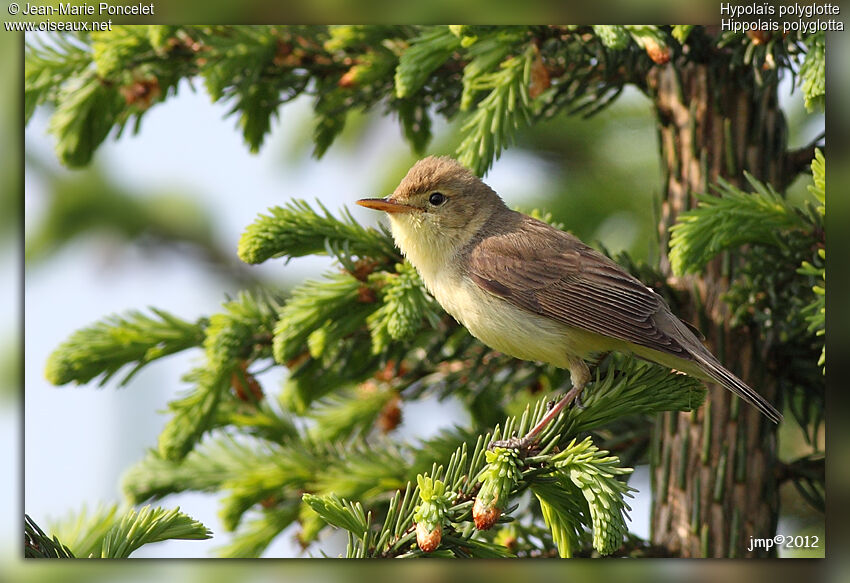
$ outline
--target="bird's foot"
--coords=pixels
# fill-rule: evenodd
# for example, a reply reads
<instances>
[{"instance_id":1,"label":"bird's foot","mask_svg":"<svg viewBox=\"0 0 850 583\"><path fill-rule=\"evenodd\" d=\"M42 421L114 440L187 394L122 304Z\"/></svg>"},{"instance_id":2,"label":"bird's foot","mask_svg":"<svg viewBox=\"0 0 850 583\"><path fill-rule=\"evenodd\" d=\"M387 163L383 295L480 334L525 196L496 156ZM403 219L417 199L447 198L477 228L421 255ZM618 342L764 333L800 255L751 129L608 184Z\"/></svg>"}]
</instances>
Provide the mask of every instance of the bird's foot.
<instances>
[{"instance_id":1,"label":"bird's foot","mask_svg":"<svg viewBox=\"0 0 850 583\"><path fill-rule=\"evenodd\" d=\"M539 420L535 426L531 428L525 436L521 438L514 437L506 440L502 440L491 442L487 448L492 450L495 447L502 447L510 449L515 449L521 457L527 457L534 449L538 443L538 436L560 413L565 407L574 403L582 392L584 388L584 382L572 388L561 400L553 404L550 403L547 408L547 413ZM584 409L583 405L579 402L576 406Z\"/></svg>"},{"instance_id":2,"label":"bird's foot","mask_svg":"<svg viewBox=\"0 0 850 583\"><path fill-rule=\"evenodd\" d=\"M579 391L576 395L573 401L572 406L576 408L577 410L582 411L586 409L586 407L583 403L581 399L581 394L582 396L583 391Z\"/></svg>"},{"instance_id":3,"label":"bird's foot","mask_svg":"<svg viewBox=\"0 0 850 583\"><path fill-rule=\"evenodd\" d=\"M534 435L529 434L521 438L517 437L512 437L508 439L491 441L488 446L488 450L492 450L497 447L507 449L514 449L521 458L527 457L532 451L537 444Z\"/></svg>"}]
</instances>

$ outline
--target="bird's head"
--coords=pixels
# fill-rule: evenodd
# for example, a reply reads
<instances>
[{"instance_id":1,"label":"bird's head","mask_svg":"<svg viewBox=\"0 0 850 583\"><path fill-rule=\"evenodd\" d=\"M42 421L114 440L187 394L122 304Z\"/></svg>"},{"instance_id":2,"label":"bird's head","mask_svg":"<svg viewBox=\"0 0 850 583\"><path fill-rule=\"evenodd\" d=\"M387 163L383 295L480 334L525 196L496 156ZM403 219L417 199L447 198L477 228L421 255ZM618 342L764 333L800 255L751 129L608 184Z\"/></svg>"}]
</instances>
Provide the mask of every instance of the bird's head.
<instances>
[{"instance_id":1,"label":"bird's head","mask_svg":"<svg viewBox=\"0 0 850 583\"><path fill-rule=\"evenodd\" d=\"M386 212L390 220L393 235L399 248L416 263L414 246L423 253L430 248L434 254L449 254L470 240L493 213L506 206L495 192L468 169L450 157L428 157L416 163L410 170L392 194L385 198L362 199L356 202L361 206Z\"/></svg>"}]
</instances>

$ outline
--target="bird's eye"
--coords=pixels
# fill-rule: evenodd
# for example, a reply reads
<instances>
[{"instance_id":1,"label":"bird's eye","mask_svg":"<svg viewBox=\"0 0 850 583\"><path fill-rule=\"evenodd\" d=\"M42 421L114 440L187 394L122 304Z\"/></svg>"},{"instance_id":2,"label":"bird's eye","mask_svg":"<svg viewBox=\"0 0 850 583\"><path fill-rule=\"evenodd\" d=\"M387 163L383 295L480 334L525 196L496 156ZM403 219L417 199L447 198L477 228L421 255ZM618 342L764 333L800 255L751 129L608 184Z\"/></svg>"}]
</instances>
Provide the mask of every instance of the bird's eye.
<instances>
[{"instance_id":1,"label":"bird's eye","mask_svg":"<svg viewBox=\"0 0 850 583\"><path fill-rule=\"evenodd\" d=\"M433 206L438 206L444 203L448 199L445 195L439 192L434 192L430 195L429 200L430 204L435 205Z\"/></svg>"}]
</instances>

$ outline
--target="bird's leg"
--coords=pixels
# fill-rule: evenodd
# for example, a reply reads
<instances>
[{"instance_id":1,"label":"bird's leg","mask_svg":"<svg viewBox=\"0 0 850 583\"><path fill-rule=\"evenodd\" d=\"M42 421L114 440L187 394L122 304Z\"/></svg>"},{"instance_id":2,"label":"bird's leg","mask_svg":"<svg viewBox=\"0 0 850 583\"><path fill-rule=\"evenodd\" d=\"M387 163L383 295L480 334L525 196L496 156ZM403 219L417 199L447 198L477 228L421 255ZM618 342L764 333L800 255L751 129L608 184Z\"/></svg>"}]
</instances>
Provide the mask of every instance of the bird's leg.
<instances>
[{"instance_id":1,"label":"bird's leg","mask_svg":"<svg viewBox=\"0 0 850 583\"><path fill-rule=\"evenodd\" d=\"M585 385L590 380L590 374L588 368L582 359L577 363L571 363L573 366L584 365L584 371L581 371L574 368L570 368L571 374L571 380L579 376L585 379L584 381ZM612 351L607 351L600 354L595 358L594 368L598 368L602 362L604 360L609 357ZM581 400L582 392L580 392L575 398L574 405L577 409L582 410L586 408Z\"/></svg>"},{"instance_id":2,"label":"bird's leg","mask_svg":"<svg viewBox=\"0 0 850 583\"><path fill-rule=\"evenodd\" d=\"M544 430L571 402L576 401L580 404L579 397L590 379L590 372L583 359L576 357L570 357L569 364L570 375L573 386L562 399L553 405L542 419L521 438L513 438L506 440L495 441L490 444L490 448L497 447L516 449L522 452L529 450L540 432Z\"/></svg>"}]
</instances>

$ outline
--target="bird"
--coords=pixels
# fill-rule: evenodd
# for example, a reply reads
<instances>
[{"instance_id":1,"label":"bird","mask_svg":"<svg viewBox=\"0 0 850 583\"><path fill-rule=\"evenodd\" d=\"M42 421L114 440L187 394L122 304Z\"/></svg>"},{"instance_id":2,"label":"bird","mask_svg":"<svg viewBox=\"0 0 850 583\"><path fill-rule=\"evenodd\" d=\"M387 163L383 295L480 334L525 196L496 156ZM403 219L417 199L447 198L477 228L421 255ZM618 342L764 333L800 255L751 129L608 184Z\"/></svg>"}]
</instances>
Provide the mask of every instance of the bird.
<instances>
[{"instance_id":1,"label":"bird","mask_svg":"<svg viewBox=\"0 0 850 583\"><path fill-rule=\"evenodd\" d=\"M524 360L542 362L569 370L572 387L521 440L521 446L528 446L539 432L581 394L591 377L586 360L611 351L626 352L704 381L718 383L757 408L775 424L783 418L772 404L722 365L701 341L700 331L676 317L662 297L609 258L567 232L507 207L498 194L470 170L449 156L430 156L415 163L389 197L367 198L356 201L360 206L386 212L395 244L419 274L427 290L445 310L478 339L496 351Z\"/></svg>"}]
</instances>

